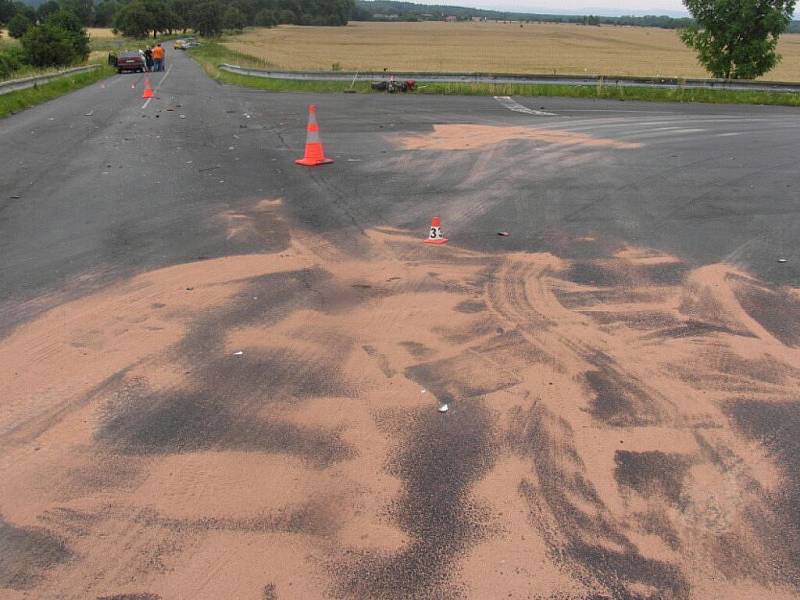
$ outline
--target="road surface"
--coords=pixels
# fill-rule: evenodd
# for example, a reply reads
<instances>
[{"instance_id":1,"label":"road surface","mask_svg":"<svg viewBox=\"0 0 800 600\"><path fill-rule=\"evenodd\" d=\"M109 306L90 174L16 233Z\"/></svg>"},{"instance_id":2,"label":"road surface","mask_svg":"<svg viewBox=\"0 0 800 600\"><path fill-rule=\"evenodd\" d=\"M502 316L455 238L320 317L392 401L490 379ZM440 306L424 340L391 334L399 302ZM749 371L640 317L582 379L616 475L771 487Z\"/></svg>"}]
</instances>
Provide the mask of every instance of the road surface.
<instances>
[{"instance_id":1,"label":"road surface","mask_svg":"<svg viewBox=\"0 0 800 600\"><path fill-rule=\"evenodd\" d=\"M275 94L218 85L184 55L170 51L167 72L148 75L157 97L141 99L145 75L120 75L0 122L0 423L0 598L193 598L791 598L800 589L800 398L800 271L797 164L800 116L796 109L522 98ZM293 164L303 153L308 105L317 104L323 142L334 164L310 169ZM441 216L447 246L422 245L432 216Z\"/></svg>"}]
</instances>

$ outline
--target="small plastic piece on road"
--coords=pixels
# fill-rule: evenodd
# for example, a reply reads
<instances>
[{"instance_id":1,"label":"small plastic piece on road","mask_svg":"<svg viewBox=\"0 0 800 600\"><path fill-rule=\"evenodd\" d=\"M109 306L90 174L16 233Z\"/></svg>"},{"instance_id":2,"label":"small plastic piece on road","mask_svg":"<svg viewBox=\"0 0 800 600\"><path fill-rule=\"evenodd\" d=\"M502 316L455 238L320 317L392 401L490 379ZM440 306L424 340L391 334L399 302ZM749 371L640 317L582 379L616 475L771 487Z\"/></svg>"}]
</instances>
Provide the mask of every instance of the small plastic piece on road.
<instances>
[{"instance_id":1,"label":"small plastic piece on road","mask_svg":"<svg viewBox=\"0 0 800 600\"><path fill-rule=\"evenodd\" d=\"M443 413L447 412L449 409L449 407L447 403L443 404L439 407L438 412Z\"/></svg>"},{"instance_id":2,"label":"small plastic piece on road","mask_svg":"<svg viewBox=\"0 0 800 600\"><path fill-rule=\"evenodd\" d=\"M233 353L235 354L233 355L238 356L242 356L244 354L243 351L237 351Z\"/></svg>"},{"instance_id":3,"label":"small plastic piece on road","mask_svg":"<svg viewBox=\"0 0 800 600\"><path fill-rule=\"evenodd\" d=\"M788 259L784 258L779 258L777 262L781 263L785 263L788 262Z\"/></svg>"},{"instance_id":4,"label":"small plastic piece on road","mask_svg":"<svg viewBox=\"0 0 800 600\"><path fill-rule=\"evenodd\" d=\"M501 231L496 234L499 236L505 237L510 236L510 233L506 231Z\"/></svg>"}]
</instances>

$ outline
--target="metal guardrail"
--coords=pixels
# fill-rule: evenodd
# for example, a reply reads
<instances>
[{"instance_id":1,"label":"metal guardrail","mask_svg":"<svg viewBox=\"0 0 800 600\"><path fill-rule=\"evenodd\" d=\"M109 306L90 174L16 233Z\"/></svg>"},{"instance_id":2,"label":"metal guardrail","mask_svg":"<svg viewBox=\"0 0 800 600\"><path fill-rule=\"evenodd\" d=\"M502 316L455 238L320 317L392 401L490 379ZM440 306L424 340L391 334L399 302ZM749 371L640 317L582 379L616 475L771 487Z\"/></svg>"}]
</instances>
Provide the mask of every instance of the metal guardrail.
<instances>
[{"instance_id":1,"label":"metal guardrail","mask_svg":"<svg viewBox=\"0 0 800 600\"><path fill-rule=\"evenodd\" d=\"M529 75L466 73L399 73L392 73L397 79L411 79L425 83L485 83L502 84L547 85L643 87L678 89L706 89L748 91L791 92L800 92L800 83L771 82L736 80L663 78L595 75L587 76L553 75ZM274 79L342 81L383 80L389 75L385 72L312 72L263 70L222 63L219 68L226 71L239 74Z\"/></svg>"},{"instance_id":2,"label":"metal guardrail","mask_svg":"<svg viewBox=\"0 0 800 600\"><path fill-rule=\"evenodd\" d=\"M0 95L23 89L28 88L57 79L64 76L80 72L91 70L100 67L96 64L71 68L65 70L47 74L12 80L0 82Z\"/></svg>"}]
</instances>

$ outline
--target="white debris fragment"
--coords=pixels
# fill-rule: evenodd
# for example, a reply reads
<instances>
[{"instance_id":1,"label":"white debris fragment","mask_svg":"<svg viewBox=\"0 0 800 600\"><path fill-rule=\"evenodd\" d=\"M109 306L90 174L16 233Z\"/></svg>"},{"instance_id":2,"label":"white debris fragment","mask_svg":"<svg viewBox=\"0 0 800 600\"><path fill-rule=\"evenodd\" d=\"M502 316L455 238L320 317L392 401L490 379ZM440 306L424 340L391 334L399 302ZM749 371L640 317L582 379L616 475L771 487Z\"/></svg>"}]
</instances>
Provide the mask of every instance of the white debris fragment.
<instances>
[{"instance_id":1,"label":"white debris fragment","mask_svg":"<svg viewBox=\"0 0 800 600\"><path fill-rule=\"evenodd\" d=\"M447 403L443 404L439 407L438 412L443 413L447 412L449 409L449 407Z\"/></svg>"},{"instance_id":2,"label":"white debris fragment","mask_svg":"<svg viewBox=\"0 0 800 600\"><path fill-rule=\"evenodd\" d=\"M235 354L233 355L238 356L242 356L244 354L243 351L237 351L233 353Z\"/></svg>"}]
</instances>

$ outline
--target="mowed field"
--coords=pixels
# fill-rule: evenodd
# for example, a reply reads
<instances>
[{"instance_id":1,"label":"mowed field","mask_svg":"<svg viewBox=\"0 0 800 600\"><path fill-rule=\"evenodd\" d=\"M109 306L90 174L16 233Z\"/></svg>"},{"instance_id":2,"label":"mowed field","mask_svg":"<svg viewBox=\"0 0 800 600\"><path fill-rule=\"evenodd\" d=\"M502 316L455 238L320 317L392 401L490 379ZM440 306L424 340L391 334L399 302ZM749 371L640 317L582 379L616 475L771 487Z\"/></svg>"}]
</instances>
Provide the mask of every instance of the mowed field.
<instances>
[{"instance_id":1,"label":"mowed field","mask_svg":"<svg viewBox=\"0 0 800 600\"><path fill-rule=\"evenodd\" d=\"M87 32L93 40L106 39L112 39L116 37L111 28L88 28Z\"/></svg>"},{"instance_id":2,"label":"mowed field","mask_svg":"<svg viewBox=\"0 0 800 600\"><path fill-rule=\"evenodd\" d=\"M331 70L334 64L343 70L361 70L479 72L584 74L696 77L707 77L707 73L697 62L693 53L682 44L676 31L651 28L542 24L464 23L429 22L417 23L385 23L353 22L345 27L312 27L282 26L272 29L248 29L245 33L227 39L225 45L231 49L262 58L275 68L305 70ZM800 34L782 36L779 47L784 60L763 79L800 82Z\"/></svg>"}]
</instances>

